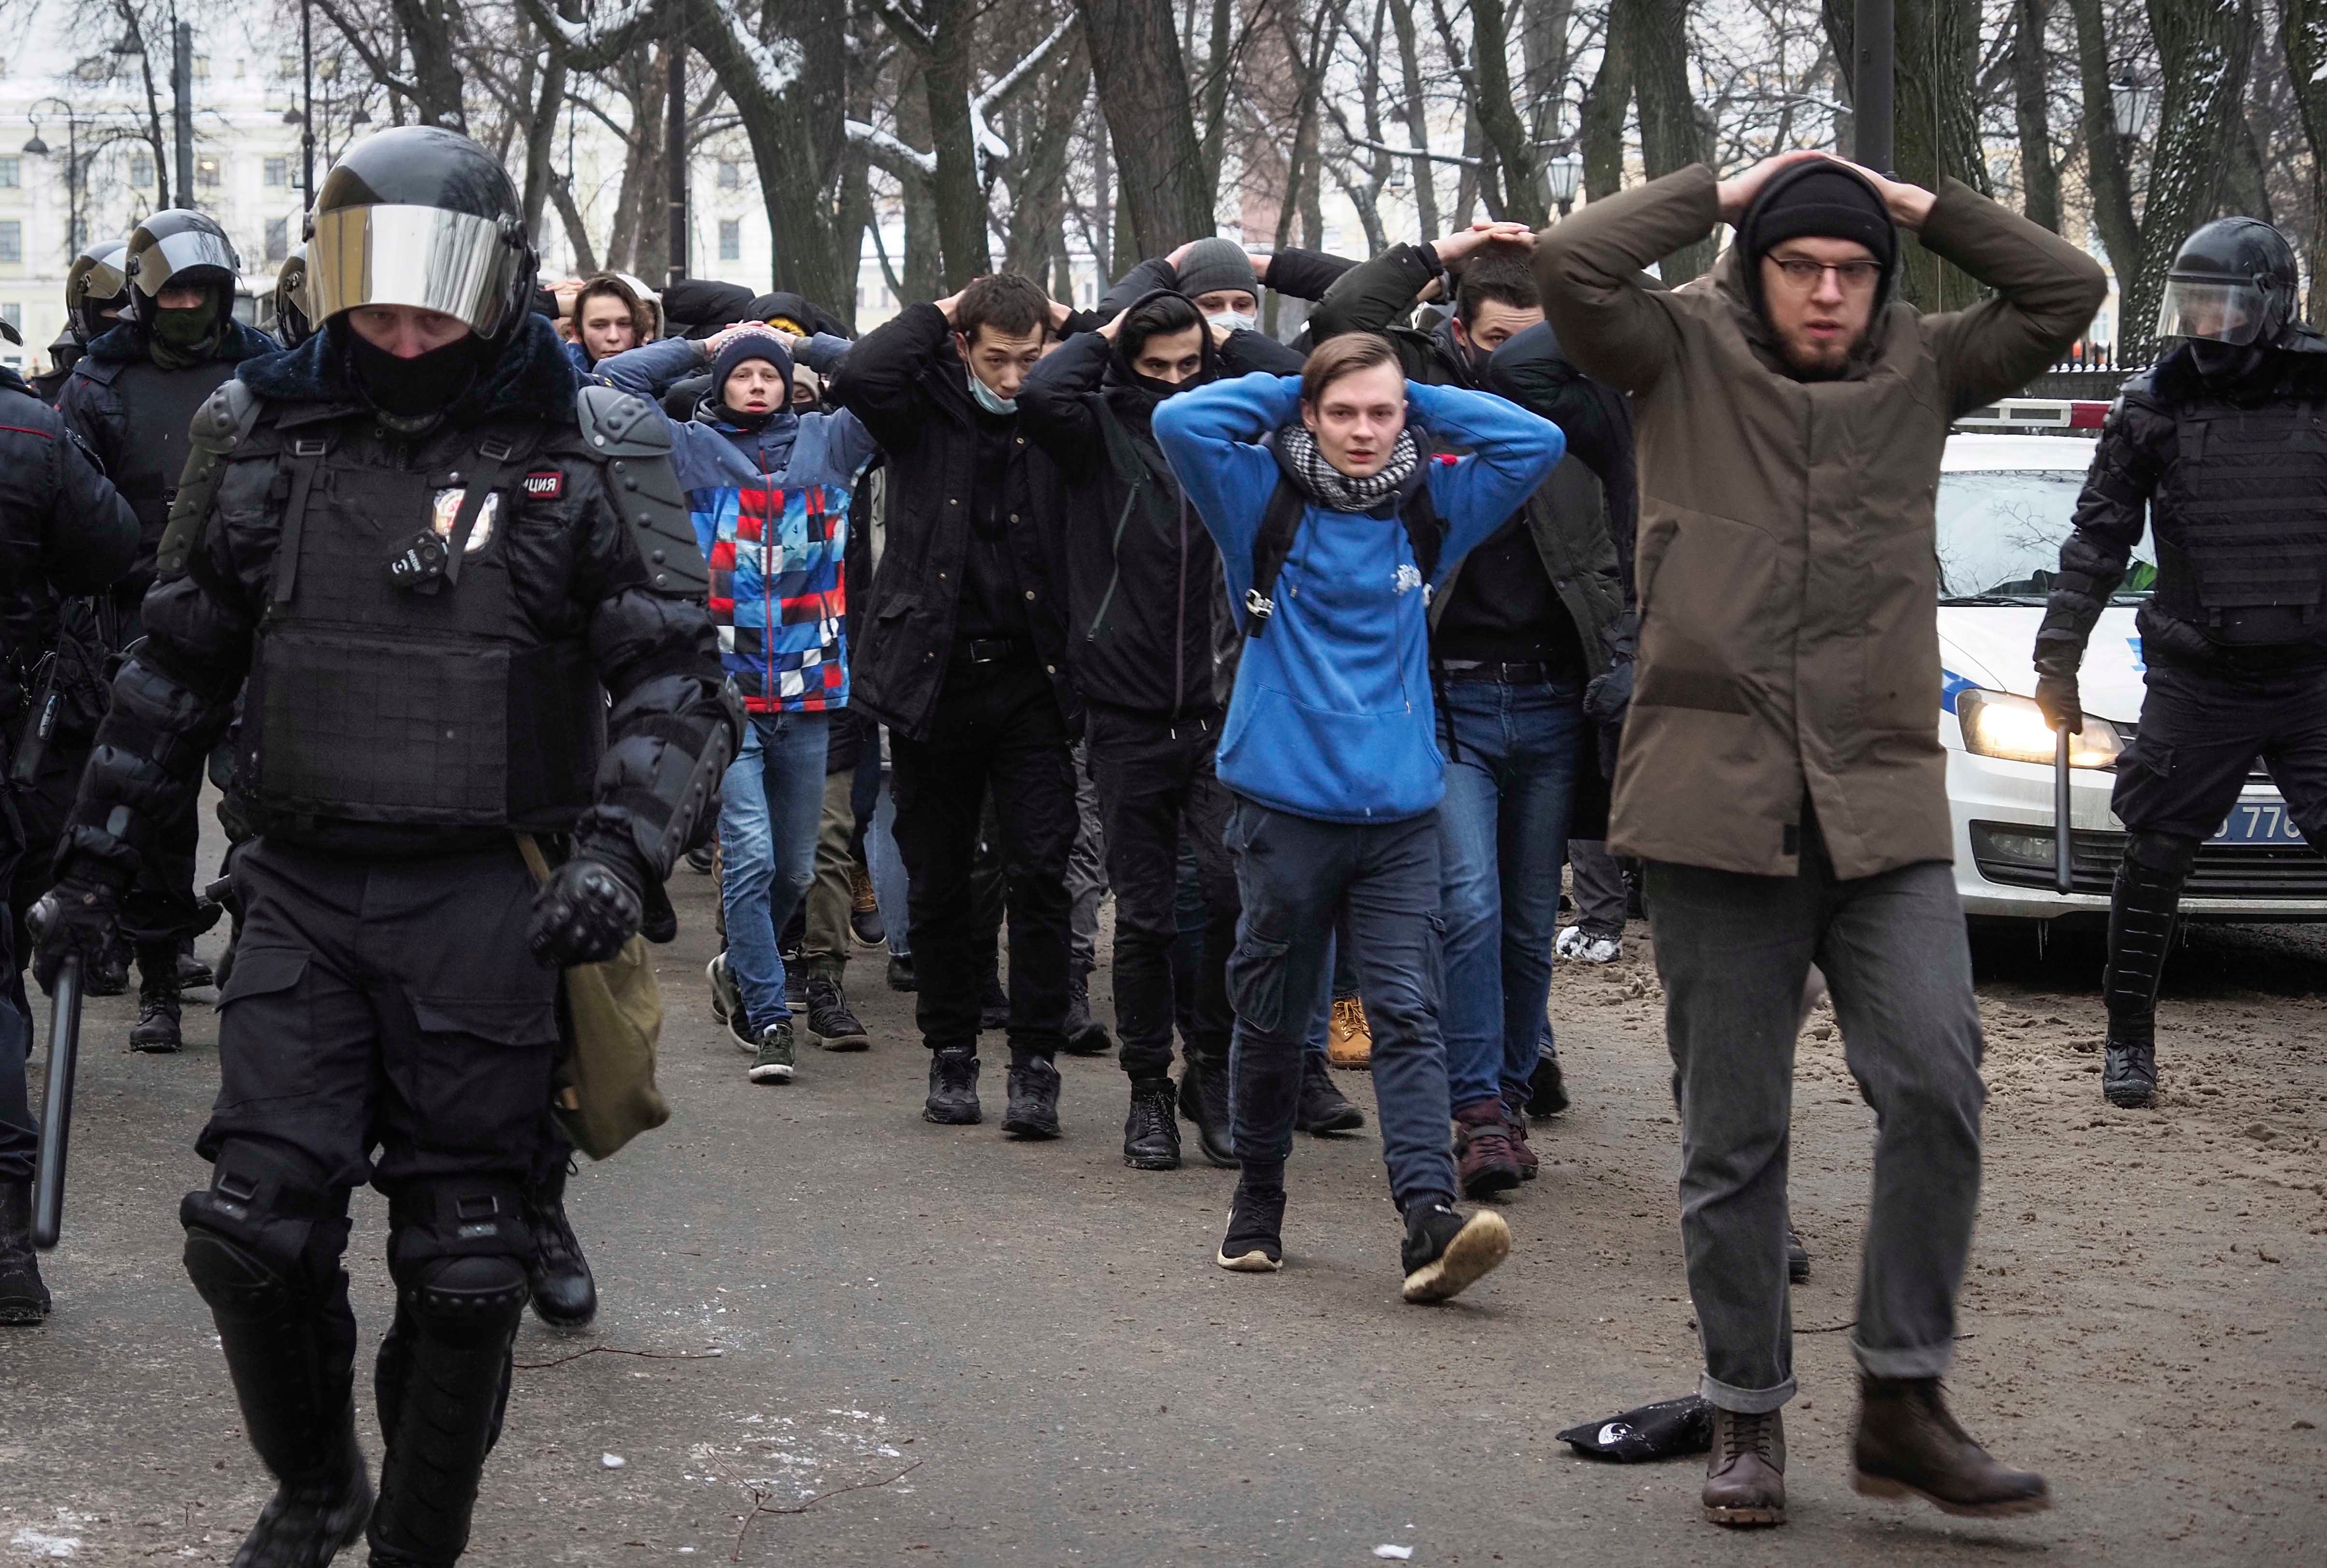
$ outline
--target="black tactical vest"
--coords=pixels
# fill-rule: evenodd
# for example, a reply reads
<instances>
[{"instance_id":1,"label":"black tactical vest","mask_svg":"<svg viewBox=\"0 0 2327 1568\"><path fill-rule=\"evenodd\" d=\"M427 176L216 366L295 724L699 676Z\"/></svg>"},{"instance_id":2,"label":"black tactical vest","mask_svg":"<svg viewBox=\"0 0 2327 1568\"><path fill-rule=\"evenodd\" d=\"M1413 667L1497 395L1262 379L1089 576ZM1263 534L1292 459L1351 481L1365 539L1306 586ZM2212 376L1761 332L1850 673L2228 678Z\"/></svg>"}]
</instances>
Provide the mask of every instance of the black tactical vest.
<instances>
[{"instance_id":1,"label":"black tactical vest","mask_svg":"<svg viewBox=\"0 0 2327 1568\"><path fill-rule=\"evenodd\" d=\"M2210 398L2176 408L2176 450L2154 506L2159 571L2153 603L2157 611L2196 627L2213 643L2229 646L2285 645L2327 640L2327 401L2283 397L2261 406L2239 406Z\"/></svg>"},{"instance_id":2,"label":"black tactical vest","mask_svg":"<svg viewBox=\"0 0 2327 1568\"><path fill-rule=\"evenodd\" d=\"M113 387L124 410L129 438L126 451L117 454L110 478L140 524L140 562L149 562L162 533L189 451L189 428L193 416L216 388L238 372L238 363L213 359L182 369L165 370L145 359L125 364L114 378Z\"/></svg>"},{"instance_id":3,"label":"black tactical vest","mask_svg":"<svg viewBox=\"0 0 2327 1568\"><path fill-rule=\"evenodd\" d=\"M260 621L246 705L237 784L264 817L543 830L564 830L590 805L605 731L604 699L583 638L549 639L530 622L511 586L509 543L517 527L572 526L558 500L529 495L525 465L543 440L541 426L510 423L472 430L455 467L431 471L393 462L380 445L338 421L283 429L262 425L244 450L270 441L277 450L273 508L284 520L268 605ZM425 594L392 584L387 564L426 526L446 532L471 480L498 474L491 502L479 514L455 579ZM564 451L556 458L569 468L588 459Z\"/></svg>"}]
</instances>

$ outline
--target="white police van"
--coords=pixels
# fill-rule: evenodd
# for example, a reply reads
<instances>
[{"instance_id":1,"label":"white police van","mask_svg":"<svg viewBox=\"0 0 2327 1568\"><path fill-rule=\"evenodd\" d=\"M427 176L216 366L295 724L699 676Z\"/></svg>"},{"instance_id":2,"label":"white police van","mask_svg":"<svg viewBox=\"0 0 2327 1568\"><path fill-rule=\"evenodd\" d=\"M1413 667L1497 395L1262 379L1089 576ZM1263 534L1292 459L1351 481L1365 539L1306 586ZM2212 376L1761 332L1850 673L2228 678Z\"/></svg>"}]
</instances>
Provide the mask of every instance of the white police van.
<instances>
[{"instance_id":1,"label":"white police van","mask_svg":"<svg viewBox=\"0 0 2327 1568\"><path fill-rule=\"evenodd\" d=\"M1945 448L1936 508L1944 741L1958 890L1967 916L2042 921L2105 914L2126 831L2109 808L2117 752L2133 740L2144 693L2136 610L2154 573L2149 538L2089 641L2079 679L2087 724L2072 748L2073 889L2068 896L2056 892L2053 814L2054 739L2034 705L2032 655L2045 599L2094 449L2073 436L2008 433L2032 428L2097 429L2107 405L2015 399L1982 410L1958 425ZM2304 841L2258 761L2237 807L2201 852L2182 901L2184 918L2249 921L2327 921L2327 860Z\"/></svg>"}]
</instances>

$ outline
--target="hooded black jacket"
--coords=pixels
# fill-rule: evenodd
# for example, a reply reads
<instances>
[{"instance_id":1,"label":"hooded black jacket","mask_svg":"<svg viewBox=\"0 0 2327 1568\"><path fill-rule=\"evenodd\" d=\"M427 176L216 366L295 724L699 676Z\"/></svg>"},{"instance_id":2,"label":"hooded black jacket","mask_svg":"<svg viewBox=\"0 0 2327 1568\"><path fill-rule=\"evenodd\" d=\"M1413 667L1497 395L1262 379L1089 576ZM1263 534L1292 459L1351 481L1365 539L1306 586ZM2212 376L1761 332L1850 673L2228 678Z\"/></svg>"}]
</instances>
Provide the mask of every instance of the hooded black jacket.
<instances>
[{"instance_id":1,"label":"hooded black jacket","mask_svg":"<svg viewBox=\"0 0 2327 1568\"><path fill-rule=\"evenodd\" d=\"M14 371L0 367L0 655L19 679L54 639L57 599L101 593L129 569L138 547L136 518L64 423Z\"/></svg>"},{"instance_id":2,"label":"hooded black jacket","mask_svg":"<svg viewBox=\"0 0 2327 1568\"><path fill-rule=\"evenodd\" d=\"M1191 510L1152 434L1149 418L1163 397L1140 386L1115 342L1093 331L1070 338L1035 368L1019 396L1024 428L1056 462L1065 488L1065 542L1070 618L1070 658L1076 684L1087 700L1165 719L1209 714L1226 706L1241 639L1227 601L1217 549L1201 520ZM1238 331L1221 347L1204 334L1201 380L1249 373L1297 374L1302 356L1256 331ZM1172 291L1156 289L1134 304Z\"/></svg>"}]
</instances>

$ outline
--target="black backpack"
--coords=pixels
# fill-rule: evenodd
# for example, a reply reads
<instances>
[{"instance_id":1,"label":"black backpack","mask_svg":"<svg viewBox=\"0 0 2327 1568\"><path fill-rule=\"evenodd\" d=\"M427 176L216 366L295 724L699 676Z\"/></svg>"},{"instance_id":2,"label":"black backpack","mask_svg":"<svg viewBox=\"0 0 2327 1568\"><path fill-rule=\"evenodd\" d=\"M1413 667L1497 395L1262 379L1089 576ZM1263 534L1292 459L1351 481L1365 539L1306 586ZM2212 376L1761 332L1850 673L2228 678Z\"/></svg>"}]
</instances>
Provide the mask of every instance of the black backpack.
<instances>
[{"instance_id":1,"label":"black backpack","mask_svg":"<svg viewBox=\"0 0 2327 1568\"><path fill-rule=\"evenodd\" d=\"M1243 630L1249 639L1262 636L1275 608L1273 593L1279 574L1294 545L1299 527L1308 508L1307 499L1288 477L1280 473L1254 542L1251 583L1244 601ZM1431 499L1426 482L1418 484L1400 506L1399 518L1428 595L1447 528ZM1425 452L1425 465L1439 461L1437 454Z\"/></svg>"}]
</instances>

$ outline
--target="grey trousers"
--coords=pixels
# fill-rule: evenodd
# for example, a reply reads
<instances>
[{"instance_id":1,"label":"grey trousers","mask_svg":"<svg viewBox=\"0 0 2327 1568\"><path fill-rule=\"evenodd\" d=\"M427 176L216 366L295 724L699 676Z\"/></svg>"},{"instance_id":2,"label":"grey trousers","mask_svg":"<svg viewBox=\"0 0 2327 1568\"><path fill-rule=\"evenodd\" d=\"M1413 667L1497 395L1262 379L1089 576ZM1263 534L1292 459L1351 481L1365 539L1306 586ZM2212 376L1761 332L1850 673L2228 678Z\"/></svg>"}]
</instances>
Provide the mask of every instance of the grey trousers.
<instances>
[{"instance_id":1,"label":"grey trousers","mask_svg":"<svg viewBox=\"0 0 2327 1568\"><path fill-rule=\"evenodd\" d=\"M1588 937L1621 938L1627 917L1629 896L1621 863L1609 853L1603 841L1570 839L1566 846L1578 924Z\"/></svg>"},{"instance_id":2,"label":"grey trousers","mask_svg":"<svg viewBox=\"0 0 2327 1568\"><path fill-rule=\"evenodd\" d=\"M1748 1414L1779 1409L1794 1393L1785 1252L1793 1052L1813 963L1830 985L1848 1067L1879 1120L1853 1350L1864 1370L1883 1377L1939 1377L1951 1360L1957 1298L1974 1227L1981 1171L1982 1049L1964 921L1949 865L1928 862L1856 880L1836 880L1815 826L1805 824L1799 876L1771 879L1657 862L1648 869L1649 905L1683 1121L1682 1226L1687 1272L1706 1363L1700 1391L1717 1406Z\"/></svg>"},{"instance_id":3,"label":"grey trousers","mask_svg":"<svg viewBox=\"0 0 2327 1568\"><path fill-rule=\"evenodd\" d=\"M1097 787L1089 765L1086 743L1078 740L1073 750L1079 824L1068 863L1067 889L1071 902L1070 968L1074 974L1088 975L1097 967L1096 946L1101 902L1108 889L1104 826Z\"/></svg>"}]
</instances>

